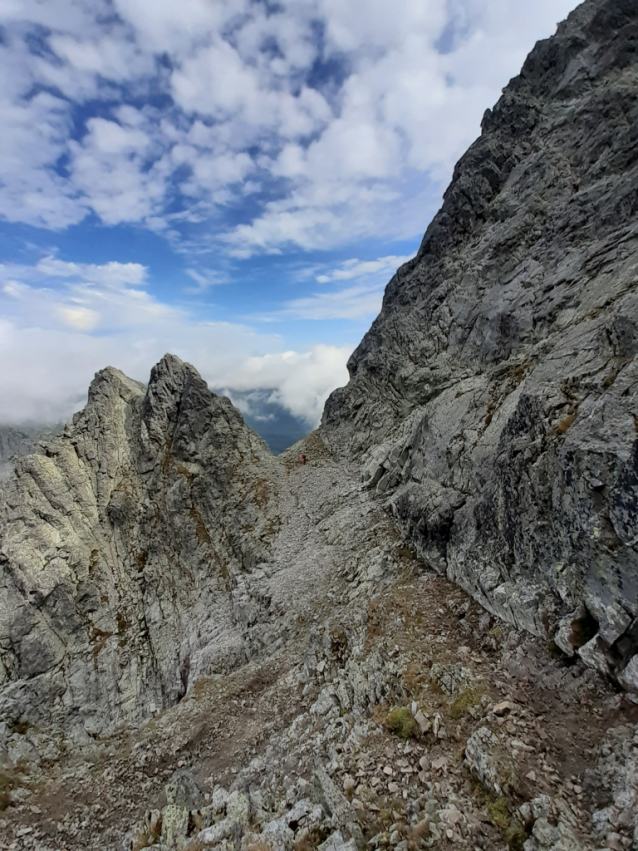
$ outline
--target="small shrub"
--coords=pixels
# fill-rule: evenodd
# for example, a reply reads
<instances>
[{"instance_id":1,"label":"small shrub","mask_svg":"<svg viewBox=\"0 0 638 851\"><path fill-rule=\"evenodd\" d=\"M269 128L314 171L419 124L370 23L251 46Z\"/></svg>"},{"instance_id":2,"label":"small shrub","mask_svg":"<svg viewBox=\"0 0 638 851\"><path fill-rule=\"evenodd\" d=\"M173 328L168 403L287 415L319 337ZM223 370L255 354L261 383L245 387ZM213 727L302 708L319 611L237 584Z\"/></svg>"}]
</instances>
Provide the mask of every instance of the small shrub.
<instances>
[{"instance_id":1,"label":"small shrub","mask_svg":"<svg viewBox=\"0 0 638 851\"><path fill-rule=\"evenodd\" d=\"M302 836L296 841L293 847L293 851L313 851L319 847L329 836L329 831L323 827L313 826L308 833ZM268 845L265 849L257 849L257 851L272 851Z\"/></svg>"},{"instance_id":2,"label":"small shrub","mask_svg":"<svg viewBox=\"0 0 638 851\"><path fill-rule=\"evenodd\" d=\"M408 707L397 707L390 711L387 717L386 722L387 727L401 738L406 739L417 736L419 730L418 725Z\"/></svg>"},{"instance_id":3,"label":"small shrub","mask_svg":"<svg viewBox=\"0 0 638 851\"><path fill-rule=\"evenodd\" d=\"M451 718L457 720L461 718L469 712L469 710L479 704L481 696L476 689L467 688L462 691L451 704L449 712Z\"/></svg>"},{"instance_id":4,"label":"small shrub","mask_svg":"<svg viewBox=\"0 0 638 851\"><path fill-rule=\"evenodd\" d=\"M503 628L498 624L491 629L489 634L498 642L502 641L503 635Z\"/></svg>"},{"instance_id":5,"label":"small shrub","mask_svg":"<svg viewBox=\"0 0 638 851\"><path fill-rule=\"evenodd\" d=\"M421 842L429 837L430 831L430 823L427 819L418 823L411 831L408 837L407 843L409 851L414 851L421 848Z\"/></svg>"},{"instance_id":6,"label":"small shrub","mask_svg":"<svg viewBox=\"0 0 638 851\"><path fill-rule=\"evenodd\" d=\"M488 816L494 825L505 831L509 826L509 808L505 796L499 796L496 800L487 803L485 808Z\"/></svg>"},{"instance_id":7,"label":"small shrub","mask_svg":"<svg viewBox=\"0 0 638 851\"><path fill-rule=\"evenodd\" d=\"M523 851L525 842L529 837L529 833L525 828L518 820L514 820L510 826L505 830L504 837L508 845L509 851Z\"/></svg>"}]
</instances>

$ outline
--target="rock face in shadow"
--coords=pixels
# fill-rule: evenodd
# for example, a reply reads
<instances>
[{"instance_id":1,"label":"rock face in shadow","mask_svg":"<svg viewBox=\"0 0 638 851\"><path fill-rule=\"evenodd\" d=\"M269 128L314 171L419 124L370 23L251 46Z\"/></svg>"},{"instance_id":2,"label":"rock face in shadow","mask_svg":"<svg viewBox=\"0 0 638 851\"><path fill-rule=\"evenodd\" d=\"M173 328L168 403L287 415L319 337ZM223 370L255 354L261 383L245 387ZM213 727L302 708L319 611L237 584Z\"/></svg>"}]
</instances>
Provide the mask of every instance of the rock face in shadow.
<instances>
[{"instance_id":1,"label":"rock face in shadow","mask_svg":"<svg viewBox=\"0 0 638 851\"><path fill-rule=\"evenodd\" d=\"M194 368L168 355L153 369L147 389L110 367L99 373L90 387L88 406L38 454L21 458L0 496L0 720L9 723L60 722L98 735L119 722L137 721L179 700L193 678L229 669L256 650L249 624L236 615L234 577L267 558L270 532L277 520L273 458L263 441L248 429L228 399L213 395Z\"/></svg>"},{"instance_id":2,"label":"rock face in shadow","mask_svg":"<svg viewBox=\"0 0 638 851\"><path fill-rule=\"evenodd\" d=\"M399 269L387 288L381 313L349 362L350 382L327 400L322 436L335 454L360 460L365 482L387 502L407 539L431 565L457 582L492 612L536 634L553 636L568 654L581 650L590 664L620 676L638 649L638 199L638 8L629 0L588 0L561 25L556 36L537 45L494 109L485 113L481 136L458 163L441 209L426 232L416 258Z\"/></svg>"}]
</instances>

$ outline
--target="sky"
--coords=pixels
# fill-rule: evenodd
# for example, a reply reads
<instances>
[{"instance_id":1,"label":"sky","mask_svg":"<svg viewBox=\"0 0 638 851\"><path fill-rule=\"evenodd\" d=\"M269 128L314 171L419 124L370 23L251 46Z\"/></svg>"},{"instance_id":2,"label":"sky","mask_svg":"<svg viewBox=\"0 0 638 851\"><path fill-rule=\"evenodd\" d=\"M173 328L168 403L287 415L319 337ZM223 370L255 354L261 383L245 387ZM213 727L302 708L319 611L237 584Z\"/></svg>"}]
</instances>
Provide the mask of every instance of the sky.
<instances>
[{"instance_id":1,"label":"sky","mask_svg":"<svg viewBox=\"0 0 638 851\"><path fill-rule=\"evenodd\" d=\"M144 382L153 364L168 350L194 364L212 388L228 393L254 422L276 419L276 408L308 429L317 425L327 394L347 382L346 361L380 309L383 289L398 266L414 255L460 155L480 132L480 121L538 39L548 37L577 2L561 0L293 0L0 0L0 423L59 421L83 406L93 373L109 364Z\"/></svg>"}]
</instances>

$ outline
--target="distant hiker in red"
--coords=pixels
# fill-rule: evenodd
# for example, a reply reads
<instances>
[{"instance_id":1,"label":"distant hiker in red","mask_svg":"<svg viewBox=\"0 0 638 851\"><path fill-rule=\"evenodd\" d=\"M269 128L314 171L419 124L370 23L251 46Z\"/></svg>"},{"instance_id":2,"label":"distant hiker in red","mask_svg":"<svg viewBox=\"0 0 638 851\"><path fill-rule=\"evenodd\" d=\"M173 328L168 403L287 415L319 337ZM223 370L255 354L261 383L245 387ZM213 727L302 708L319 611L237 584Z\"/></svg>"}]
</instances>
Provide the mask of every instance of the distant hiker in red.
<instances>
[{"instance_id":1,"label":"distant hiker in red","mask_svg":"<svg viewBox=\"0 0 638 851\"><path fill-rule=\"evenodd\" d=\"M305 454L303 452L301 455L301 462L304 466L306 463L307 459Z\"/></svg>"}]
</instances>

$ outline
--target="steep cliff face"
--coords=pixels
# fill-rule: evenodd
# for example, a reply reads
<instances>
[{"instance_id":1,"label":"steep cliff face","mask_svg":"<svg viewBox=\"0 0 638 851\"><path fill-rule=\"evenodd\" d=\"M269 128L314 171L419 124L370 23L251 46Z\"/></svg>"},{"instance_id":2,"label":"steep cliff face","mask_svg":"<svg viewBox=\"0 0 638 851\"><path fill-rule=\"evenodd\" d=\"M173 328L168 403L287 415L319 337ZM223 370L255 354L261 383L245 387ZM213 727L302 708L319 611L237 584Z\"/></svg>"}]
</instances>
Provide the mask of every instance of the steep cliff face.
<instances>
[{"instance_id":1,"label":"steep cliff face","mask_svg":"<svg viewBox=\"0 0 638 851\"><path fill-rule=\"evenodd\" d=\"M265 628L255 640L251 623L237 613L237 576L268 558L271 529L277 522L277 477L273 470L274 459L261 439L251 432L228 400L212 395L194 368L169 355L154 368L147 389L110 367L96 375L85 410L38 454L20 459L0 498L0 720L33 724L56 720L98 735L121 721L136 721L180 700L193 678L226 670L274 638Z\"/></svg>"},{"instance_id":2,"label":"steep cliff face","mask_svg":"<svg viewBox=\"0 0 638 851\"><path fill-rule=\"evenodd\" d=\"M387 501L404 533L429 563L455 580L491 611L539 635L554 635L566 653L580 652L592 664L638 686L638 360L638 9L632 0L588 0L561 25L556 36L537 45L494 109L485 114L481 136L459 162L442 207L428 229L415 259L399 269L386 290L382 311L349 363L350 382L328 400L322 426L323 439L337 454L359 457L367 484Z\"/></svg>"}]
</instances>

